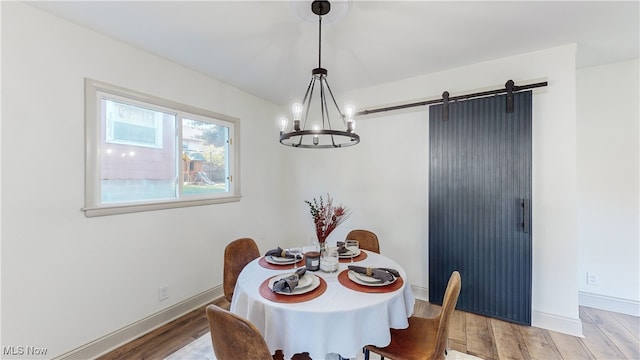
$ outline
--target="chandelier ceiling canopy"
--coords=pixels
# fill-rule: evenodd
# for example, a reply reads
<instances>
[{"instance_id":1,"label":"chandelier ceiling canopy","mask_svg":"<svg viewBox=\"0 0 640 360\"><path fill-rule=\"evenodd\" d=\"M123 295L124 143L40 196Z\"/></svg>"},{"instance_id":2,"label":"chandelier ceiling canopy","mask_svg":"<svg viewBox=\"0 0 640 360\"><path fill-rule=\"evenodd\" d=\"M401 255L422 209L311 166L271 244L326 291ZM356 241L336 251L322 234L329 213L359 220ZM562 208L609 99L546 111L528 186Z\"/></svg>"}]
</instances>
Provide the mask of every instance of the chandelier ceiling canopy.
<instances>
[{"instance_id":1,"label":"chandelier ceiling canopy","mask_svg":"<svg viewBox=\"0 0 640 360\"><path fill-rule=\"evenodd\" d=\"M302 148L338 148L351 146L359 143L360 137L355 133L354 106L347 106L343 112L338 105L327 80L328 70L321 67L321 51L322 19L331 11L331 5L329 1L316 0L311 3L311 11L318 16L318 67L312 70L312 77L301 103L295 103L292 107L293 122L291 126L286 118L280 119L280 143L287 146ZM334 123L330 122L333 117Z\"/></svg>"}]
</instances>

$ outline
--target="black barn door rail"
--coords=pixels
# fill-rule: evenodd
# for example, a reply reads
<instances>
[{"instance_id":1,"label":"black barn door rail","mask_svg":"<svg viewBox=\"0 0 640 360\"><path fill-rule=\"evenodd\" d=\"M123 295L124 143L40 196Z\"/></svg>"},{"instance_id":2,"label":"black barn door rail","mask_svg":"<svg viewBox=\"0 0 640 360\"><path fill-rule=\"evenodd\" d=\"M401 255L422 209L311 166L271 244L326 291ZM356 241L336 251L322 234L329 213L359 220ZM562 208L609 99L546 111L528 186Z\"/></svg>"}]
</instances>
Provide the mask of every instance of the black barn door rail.
<instances>
[{"instance_id":1,"label":"black barn door rail","mask_svg":"<svg viewBox=\"0 0 640 360\"><path fill-rule=\"evenodd\" d=\"M448 120L448 104L453 101L465 100L473 98L484 97L492 95L507 93L506 102L506 113L513 113L513 93L536 88L548 86L548 82L541 82L519 86L515 85L514 80L508 80L503 88L468 94L451 97L448 91L444 91L441 97L443 98L418 102L385 107L359 111L354 115L367 115L382 112L398 110L420 106L425 106L443 103L442 121Z\"/></svg>"}]
</instances>

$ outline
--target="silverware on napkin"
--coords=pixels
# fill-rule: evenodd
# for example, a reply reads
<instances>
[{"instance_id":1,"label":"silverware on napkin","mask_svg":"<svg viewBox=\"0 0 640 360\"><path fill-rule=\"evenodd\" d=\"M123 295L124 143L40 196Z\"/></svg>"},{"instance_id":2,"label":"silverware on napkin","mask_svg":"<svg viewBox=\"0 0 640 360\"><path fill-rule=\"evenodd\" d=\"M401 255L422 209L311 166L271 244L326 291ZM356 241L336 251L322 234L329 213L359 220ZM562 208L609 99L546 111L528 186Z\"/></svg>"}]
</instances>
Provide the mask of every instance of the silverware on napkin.
<instances>
[{"instance_id":1,"label":"silverware on napkin","mask_svg":"<svg viewBox=\"0 0 640 360\"><path fill-rule=\"evenodd\" d=\"M272 287L272 291L277 292L289 292L289 293L293 292L297 285L298 285L299 279L303 277L306 272L306 268L300 268L294 273L289 276L280 279L275 282Z\"/></svg>"},{"instance_id":2,"label":"silverware on napkin","mask_svg":"<svg viewBox=\"0 0 640 360\"><path fill-rule=\"evenodd\" d=\"M298 255L292 254L288 251L285 250L280 247L278 247L275 249L270 250L265 253L265 256L273 256L285 258L298 259L299 257Z\"/></svg>"},{"instance_id":3,"label":"silverware on napkin","mask_svg":"<svg viewBox=\"0 0 640 360\"><path fill-rule=\"evenodd\" d=\"M349 265L348 268L356 272L382 281L383 282L389 282L393 281L397 277L401 277L398 271L394 269L386 268L376 268L357 266L353 265Z\"/></svg>"}]
</instances>

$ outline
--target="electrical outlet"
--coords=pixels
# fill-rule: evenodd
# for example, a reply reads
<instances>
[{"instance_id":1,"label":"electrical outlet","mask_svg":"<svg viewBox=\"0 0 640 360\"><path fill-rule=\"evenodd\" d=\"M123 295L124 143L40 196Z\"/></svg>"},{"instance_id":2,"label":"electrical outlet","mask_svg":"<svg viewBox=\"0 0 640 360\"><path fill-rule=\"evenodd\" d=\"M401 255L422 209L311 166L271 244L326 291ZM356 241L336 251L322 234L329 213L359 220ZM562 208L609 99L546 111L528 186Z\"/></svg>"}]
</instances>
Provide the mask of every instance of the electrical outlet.
<instances>
[{"instance_id":1,"label":"electrical outlet","mask_svg":"<svg viewBox=\"0 0 640 360\"><path fill-rule=\"evenodd\" d=\"M587 272L587 284L590 285L596 286L599 285L599 280L598 275L592 272Z\"/></svg>"},{"instance_id":2,"label":"electrical outlet","mask_svg":"<svg viewBox=\"0 0 640 360\"><path fill-rule=\"evenodd\" d=\"M158 298L160 302L167 300L169 297L169 290L168 285L165 284L158 289Z\"/></svg>"}]
</instances>

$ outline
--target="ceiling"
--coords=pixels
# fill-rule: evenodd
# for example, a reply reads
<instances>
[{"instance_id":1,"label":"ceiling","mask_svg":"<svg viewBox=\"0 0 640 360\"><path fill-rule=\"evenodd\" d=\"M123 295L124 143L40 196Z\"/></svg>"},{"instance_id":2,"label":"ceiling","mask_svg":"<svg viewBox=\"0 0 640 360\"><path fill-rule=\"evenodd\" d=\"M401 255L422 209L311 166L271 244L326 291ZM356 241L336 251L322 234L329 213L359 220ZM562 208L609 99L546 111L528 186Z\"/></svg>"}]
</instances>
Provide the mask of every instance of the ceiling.
<instances>
[{"instance_id":1,"label":"ceiling","mask_svg":"<svg viewBox=\"0 0 640 360\"><path fill-rule=\"evenodd\" d=\"M322 66L328 69L328 79L333 91L337 93L503 57L539 50L570 43L578 43L577 66L584 67L631 59L639 57L640 31L640 1L582 1L353 1L332 1L332 10L322 22ZM318 33L317 18L309 11L311 1L45 1L28 3L41 9L198 71L277 104L284 105L301 100L311 77L311 70L318 66Z\"/></svg>"}]
</instances>

